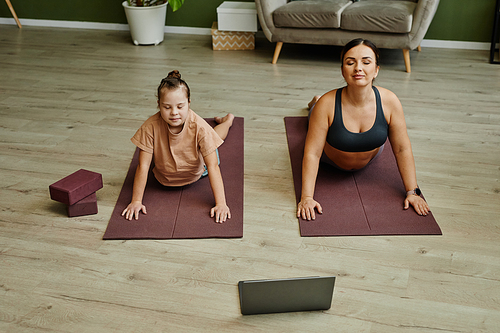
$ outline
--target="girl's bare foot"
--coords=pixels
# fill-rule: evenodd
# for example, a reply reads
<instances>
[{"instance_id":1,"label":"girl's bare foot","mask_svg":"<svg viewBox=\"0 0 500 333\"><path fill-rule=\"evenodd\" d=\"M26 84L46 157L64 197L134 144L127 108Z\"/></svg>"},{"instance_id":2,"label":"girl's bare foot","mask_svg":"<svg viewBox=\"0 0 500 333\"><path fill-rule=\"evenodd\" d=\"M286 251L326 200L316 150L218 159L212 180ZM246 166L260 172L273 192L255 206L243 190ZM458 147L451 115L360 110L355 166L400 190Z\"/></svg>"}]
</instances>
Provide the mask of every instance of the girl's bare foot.
<instances>
[{"instance_id":1,"label":"girl's bare foot","mask_svg":"<svg viewBox=\"0 0 500 333\"><path fill-rule=\"evenodd\" d=\"M319 95L315 95L317 96L314 96L312 100L308 103L308 108L311 109L316 103L320 98L321 96Z\"/></svg>"},{"instance_id":2,"label":"girl's bare foot","mask_svg":"<svg viewBox=\"0 0 500 333\"><path fill-rule=\"evenodd\" d=\"M219 136L222 140L225 140L231 127L233 123L234 118L235 118L233 114L229 113L226 116L222 117L214 117L214 119L217 124L214 128L214 129Z\"/></svg>"},{"instance_id":3,"label":"girl's bare foot","mask_svg":"<svg viewBox=\"0 0 500 333\"><path fill-rule=\"evenodd\" d=\"M228 125L230 125L231 126L234 119L234 115L230 113L229 112L226 116L222 117L214 117L214 120L219 124L225 123L225 122L229 121Z\"/></svg>"}]
</instances>

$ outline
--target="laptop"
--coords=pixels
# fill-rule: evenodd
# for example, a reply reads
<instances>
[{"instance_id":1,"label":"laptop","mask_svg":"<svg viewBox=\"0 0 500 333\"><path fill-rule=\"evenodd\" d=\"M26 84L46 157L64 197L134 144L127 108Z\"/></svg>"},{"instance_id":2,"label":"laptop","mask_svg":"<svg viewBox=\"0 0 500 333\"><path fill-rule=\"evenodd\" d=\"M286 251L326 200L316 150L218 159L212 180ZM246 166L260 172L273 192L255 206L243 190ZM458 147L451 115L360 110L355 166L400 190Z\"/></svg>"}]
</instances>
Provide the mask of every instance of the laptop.
<instances>
[{"instance_id":1,"label":"laptop","mask_svg":"<svg viewBox=\"0 0 500 333\"><path fill-rule=\"evenodd\" d=\"M335 278L334 276L320 277L317 276L313 277L306 277L283 279L238 281L241 313L244 315L274 313L300 311L327 310L331 307Z\"/></svg>"}]
</instances>

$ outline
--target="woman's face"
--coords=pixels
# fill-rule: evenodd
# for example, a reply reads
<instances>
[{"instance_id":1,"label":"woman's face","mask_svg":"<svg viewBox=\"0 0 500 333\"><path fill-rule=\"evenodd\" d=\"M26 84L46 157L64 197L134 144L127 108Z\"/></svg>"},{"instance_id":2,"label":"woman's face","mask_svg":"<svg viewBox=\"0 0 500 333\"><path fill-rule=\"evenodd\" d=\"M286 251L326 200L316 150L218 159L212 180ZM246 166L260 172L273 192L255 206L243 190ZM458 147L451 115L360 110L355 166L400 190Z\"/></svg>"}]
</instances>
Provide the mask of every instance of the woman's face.
<instances>
[{"instance_id":1,"label":"woman's face","mask_svg":"<svg viewBox=\"0 0 500 333\"><path fill-rule=\"evenodd\" d=\"M378 74L379 68L376 63L376 56L372 49L365 45L361 44L350 49L344 56L342 67L342 74L348 85L354 85L361 86L372 83L372 82Z\"/></svg>"},{"instance_id":2,"label":"woman's face","mask_svg":"<svg viewBox=\"0 0 500 333\"><path fill-rule=\"evenodd\" d=\"M161 92L160 97L158 101L158 105L160 110L161 117L169 126L171 133L179 133L182 129L187 117L189 109L190 104L185 90L183 87L178 87L180 88L170 90L168 89L163 89Z\"/></svg>"}]
</instances>

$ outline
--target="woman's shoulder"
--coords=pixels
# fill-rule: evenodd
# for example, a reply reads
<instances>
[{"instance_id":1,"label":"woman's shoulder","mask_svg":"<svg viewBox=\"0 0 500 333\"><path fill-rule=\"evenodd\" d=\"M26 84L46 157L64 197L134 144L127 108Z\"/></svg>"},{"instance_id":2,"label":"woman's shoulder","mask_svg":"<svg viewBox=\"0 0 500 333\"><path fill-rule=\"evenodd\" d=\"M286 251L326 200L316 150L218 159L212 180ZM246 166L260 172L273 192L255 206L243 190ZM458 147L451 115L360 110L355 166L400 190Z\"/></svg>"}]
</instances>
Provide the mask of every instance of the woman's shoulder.
<instances>
[{"instance_id":1,"label":"woman's shoulder","mask_svg":"<svg viewBox=\"0 0 500 333\"><path fill-rule=\"evenodd\" d=\"M337 88L329 91L322 96L323 97L329 98L329 99L333 98L334 99L336 95L337 91L341 90L345 87L339 87L341 88Z\"/></svg>"},{"instance_id":2,"label":"woman's shoulder","mask_svg":"<svg viewBox=\"0 0 500 333\"><path fill-rule=\"evenodd\" d=\"M395 93L388 89L382 87L376 86L377 90L379 91L381 100L385 108L386 107L401 109L401 103L399 99Z\"/></svg>"},{"instance_id":3,"label":"woman's shoulder","mask_svg":"<svg viewBox=\"0 0 500 333\"><path fill-rule=\"evenodd\" d=\"M317 102L316 105L330 105L335 102L336 94L339 89L343 89L341 88L337 89L334 89L327 92L320 97Z\"/></svg>"},{"instance_id":4,"label":"woman's shoulder","mask_svg":"<svg viewBox=\"0 0 500 333\"><path fill-rule=\"evenodd\" d=\"M313 126L328 126L332 123L334 114L334 109L337 89L334 89L323 94L318 100L314 106L310 113L309 122Z\"/></svg>"},{"instance_id":5,"label":"woman's shoulder","mask_svg":"<svg viewBox=\"0 0 500 333\"><path fill-rule=\"evenodd\" d=\"M403 108L401 103L399 99L395 93L385 88L376 86L377 90L379 91L383 109L388 124L392 123L393 116L400 117L404 117L403 112Z\"/></svg>"},{"instance_id":6,"label":"woman's shoulder","mask_svg":"<svg viewBox=\"0 0 500 333\"><path fill-rule=\"evenodd\" d=\"M389 102L392 101L399 101L399 99L395 93L390 90L383 87L377 86L375 86L379 92L382 100L385 100Z\"/></svg>"}]
</instances>

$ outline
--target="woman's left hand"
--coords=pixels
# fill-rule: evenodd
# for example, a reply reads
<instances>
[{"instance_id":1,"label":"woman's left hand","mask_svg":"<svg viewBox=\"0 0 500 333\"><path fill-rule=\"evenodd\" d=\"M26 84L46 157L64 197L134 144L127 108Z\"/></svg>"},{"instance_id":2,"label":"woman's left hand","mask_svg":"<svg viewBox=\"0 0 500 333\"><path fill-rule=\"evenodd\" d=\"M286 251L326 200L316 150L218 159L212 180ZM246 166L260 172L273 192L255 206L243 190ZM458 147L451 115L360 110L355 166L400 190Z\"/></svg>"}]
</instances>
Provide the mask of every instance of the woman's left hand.
<instances>
[{"instance_id":1,"label":"woman's left hand","mask_svg":"<svg viewBox=\"0 0 500 333\"><path fill-rule=\"evenodd\" d=\"M231 218L230 208L226 205L217 205L211 209L211 218L215 217L215 222L218 223L224 223L226 220Z\"/></svg>"},{"instance_id":2,"label":"woman's left hand","mask_svg":"<svg viewBox=\"0 0 500 333\"><path fill-rule=\"evenodd\" d=\"M417 214L424 216L428 214L430 210L428 205L427 203L422 197L415 195L412 194L407 196L404 202L404 210L408 209L410 205L413 207Z\"/></svg>"}]
</instances>

